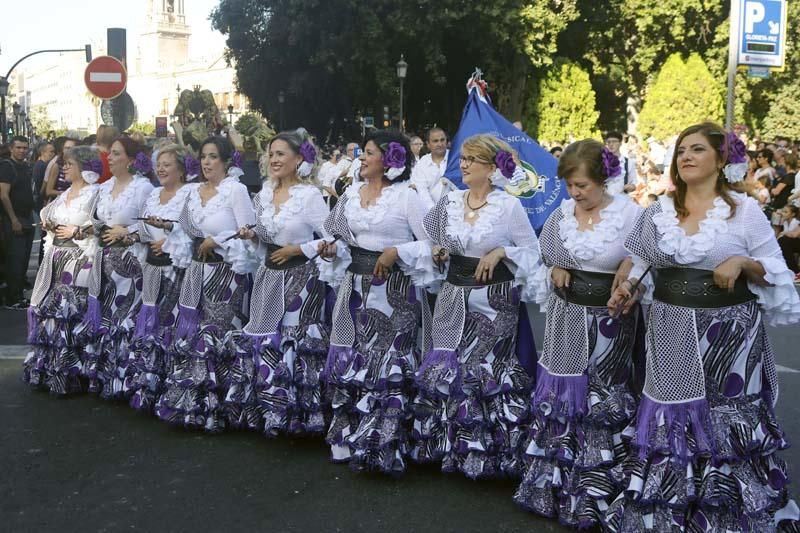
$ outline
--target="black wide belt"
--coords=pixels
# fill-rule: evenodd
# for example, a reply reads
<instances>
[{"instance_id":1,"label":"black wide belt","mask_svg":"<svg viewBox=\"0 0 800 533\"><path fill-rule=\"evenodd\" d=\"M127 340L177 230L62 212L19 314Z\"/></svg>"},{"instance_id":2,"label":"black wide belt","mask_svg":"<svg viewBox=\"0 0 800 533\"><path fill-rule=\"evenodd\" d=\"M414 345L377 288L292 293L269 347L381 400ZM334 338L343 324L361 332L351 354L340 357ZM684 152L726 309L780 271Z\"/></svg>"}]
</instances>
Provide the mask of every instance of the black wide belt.
<instances>
[{"instance_id":1,"label":"black wide belt","mask_svg":"<svg viewBox=\"0 0 800 533\"><path fill-rule=\"evenodd\" d=\"M451 255L446 281L452 285L466 287L489 285L512 281L514 277L507 265L501 261L495 267L491 280L486 284L482 284L477 281L475 277L475 272L481 258L467 256Z\"/></svg>"},{"instance_id":2,"label":"black wide belt","mask_svg":"<svg viewBox=\"0 0 800 533\"><path fill-rule=\"evenodd\" d=\"M201 258L201 257L198 253L198 249L199 247L205 239L203 238L194 238L192 245L192 260L197 262L206 263L219 263L224 262L223 257L219 254L213 251L207 254L205 258Z\"/></svg>"},{"instance_id":3,"label":"black wide belt","mask_svg":"<svg viewBox=\"0 0 800 533\"><path fill-rule=\"evenodd\" d=\"M607 273L603 273L579 270L569 270L571 279L569 287L562 291L555 292L569 303L590 307L606 307L611 295L611 291L615 275Z\"/></svg>"},{"instance_id":4,"label":"black wide belt","mask_svg":"<svg viewBox=\"0 0 800 533\"><path fill-rule=\"evenodd\" d=\"M380 251L372 251L357 247L350 247L352 261L347 270L355 274L365 275L369 275L373 274L376 263L382 252ZM390 273L401 271L399 266L395 263L390 270Z\"/></svg>"},{"instance_id":5,"label":"black wide belt","mask_svg":"<svg viewBox=\"0 0 800 533\"><path fill-rule=\"evenodd\" d=\"M158 267L171 266L172 262L169 254L163 253L160 255L156 255L148 245L146 260L147 264Z\"/></svg>"},{"instance_id":6,"label":"black wide belt","mask_svg":"<svg viewBox=\"0 0 800 533\"><path fill-rule=\"evenodd\" d=\"M272 270L286 270L300 266L305 265L308 260L304 255L296 256L291 258L282 264L277 264L271 261L270 256L276 251L284 247L282 246L270 243L266 243L267 253L265 259L265 267Z\"/></svg>"},{"instance_id":7,"label":"black wide belt","mask_svg":"<svg viewBox=\"0 0 800 533\"><path fill-rule=\"evenodd\" d=\"M54 236L53 246L65 248L77 248L78 246L73 239L61 239Z\"/></svg>"},{"instance_id":8,"label":"black wide belt","mask_svg":"<svg viewBox=\"0 0 800 533\"><path fill-rule=\"evenodd\" d=\"M736 281L733 292L715 285L712 271L688 268L662 268L655 271L655 282L654 299L672 305L694 308L716 308L732 306L748 302L756 298L754 294L749 290L745 279L741 277Z\"/></svg>"},{"instance_id":9,"label":"black wide belt","mask_svg":"<svg viewBox=\"0 0 800 533\"><path fill-rule=\"evenodd\" d=\"M126 248L130 246L130 244L125 244L124 239L120 239L113 241L109 243L104 242L102 237L105 233L111 229L109 226L104 225L100 227L99 234L100 238L99 240L100 246L104 248L114 248L112 247Z\"/></svg>"}]
</instances>

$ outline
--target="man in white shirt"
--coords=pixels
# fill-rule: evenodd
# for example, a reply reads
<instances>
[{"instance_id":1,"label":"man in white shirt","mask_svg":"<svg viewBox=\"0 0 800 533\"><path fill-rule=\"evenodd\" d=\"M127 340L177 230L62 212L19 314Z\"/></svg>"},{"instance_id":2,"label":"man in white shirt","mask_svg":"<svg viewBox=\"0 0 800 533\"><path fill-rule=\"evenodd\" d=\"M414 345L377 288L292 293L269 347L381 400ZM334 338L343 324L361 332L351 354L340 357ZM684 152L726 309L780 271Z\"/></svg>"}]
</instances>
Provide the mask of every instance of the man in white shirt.
<instances>
[{"instance_id":1,"label":"man in white shirt","mask_svg":"<svg viewBox=\"0 0 800 533\"><path fill-rule=\"evenodd\" d=\"M319 183L322 187L322 192L323 196L326 200L332 193L336 178L337 178L336 170L338 163L341 158L341 150L337 148L332 151L330 159L326 161L321 165L317 175Z\"/></svg>"},{"instance_id":2,"label":"man in white shirt","mask_svg":"<svg viewBox=\"0 0 800 533\"><path fill-rule=\"evenodd\" d=\"M638 180L635 158L623 156L620 152L622 139L622 135L614 130L606 134L604 138L606 148L619 158L621 170L621 175L606 180L606 189L608 193L614 195L635 191Z\"/></svg>"},{"instance_id":3,"label":"man in white shirt","mask_svg":"<svg viewBox=\"0 0 800 533\"><path fill-rule=\"evenodd\" d=\"M444 194L453 188L452 183L444 177L449 153L447 147L447 135L443 129L435 127L428 131L427 142L427 147L430 153L422 157L413 168L410 181L416 189L425 210L430 210Z\"/></svg>"}]
</instances>

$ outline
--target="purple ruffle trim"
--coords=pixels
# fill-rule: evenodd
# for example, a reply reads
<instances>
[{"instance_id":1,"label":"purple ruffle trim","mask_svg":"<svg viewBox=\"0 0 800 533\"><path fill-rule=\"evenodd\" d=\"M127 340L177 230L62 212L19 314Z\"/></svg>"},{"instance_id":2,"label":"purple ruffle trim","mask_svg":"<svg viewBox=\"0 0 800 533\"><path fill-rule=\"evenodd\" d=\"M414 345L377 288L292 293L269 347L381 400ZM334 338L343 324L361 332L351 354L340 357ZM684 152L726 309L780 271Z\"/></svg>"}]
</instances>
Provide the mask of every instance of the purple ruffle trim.
<instances>
[{"instance_id":1,"label":"purple ruffle trim","mask_svg":"<svg viewBox=\"0 0 800 533\"><path fill-rule=\"evenodd\" d=\"M356 372L361 369L364 363L364 359L362 355L355 351L352 347L331 345L327 357L323 373L323 379L327 381L336 381L342 376L348 373L351 369Z\"/></svg>"},{"instance_id":2,"label":"purple ruffle trim","mask_svg":"<svg viewBox=\"0 0 800 533\"><path fill-rule=\"evenodd\" d=\"M707 426L710 414L707 401L702 399L681 403L661 404L643 394L637 413L635 442L631 443L638 449L640 458L645 459L655 453L661 453L671 455L673 459L685 463L694 455L698 453L713 453L713 448L710 436L710 430ZM666 428L666 435L667 449L658 449L652 444L655 439L655 434L661 427ZM687 436L688 429L691 433L693 441L692 450L688 449Z\"/></svg>"},{"instance_id":3,"label":"purple ruffle trim","mask_svg":"<svg viewBox=\"0 0 800 533\"><path fill-rule=\"evenodd\" d=\"M101 326L102 308L99 300L95 297L90 295L87 300L87 310L84 322L90 326L92 334L97 334Z\"/></svg>"},{"instance_id":4,"label":"purple ruffle trim","mask_svg":"<svg viewBox=\"0 0 800 533\"><path fill-rule=\"evenodd\" d=\"M417 372L417 384L420 389L426 390L430 393L437 392L444 395L451 395L457 392L453 387L460 387L462 379L461 372L461 366L459 361L457 352L452 350L433 349L426 355ZM436 390L429 390L432 388Z\"/></svg>"},{"instance_id":5,"label":"purple ruffle trim","mask_svg":"<svg viewBox=\"0 0 800 533\"><path fill-rule=\"evenodd\" d=\"M536 387L532 399L531 411L535 417L549 419L564 418L571 420L585 416L587 412L588 375L552 375L543 365L538 365Z\"/></svg>"},{"instance_id":6,"label":"purple ruffle trim","mask_svg":"<svg viewBox=\"0 0 800 533\"><path fill-rule=\"evenodd\" d=\"M250 352L247 356L252 357L255 365L255 373L263 379L261 380L266 380L270 377L271 370L268 365L261 365L262 359L258 355L260 351L265 344L272 346L276 350L280 350L281 338L280 332L276 332L268 334L255 335L243 331L242 335L247 338L252 348ZM243 353L238 352L235 357L242 357Z\"/></svg>"},{"instance_id":7,"label":"purple ruffle trim","mask_svg":"<svg viewBox=\"0 0 800 533\"><path fill-rule=\"evenodd\" d=\"M199 331L201 317L199 309L186 307L179 305L179 311L175 335L177 339L187 339Z\"/></svg>"},{"instance_id":8,"label":"purple ruffle trim","mask_svg":"<svg viewBox=\"0 0 800 533\"><path fill-rule=\"evenodd\" d=\"M141 339L150 336L155 336L158 334L159 320L158 314L159 310L157 305L152 305L142 303L137 317L134 338Z\"/></svg>"},{"instance_id":9,"label":"purple ruffle trim","mask_svg":"<svg viewBox=\"0 0 800 533\"><path fill-rule=\"evenodd\" d=\"M34 344L36 337L36 331L37 319L34 307L30 305L27 310L27 342L30 344Z\"/></svg>"}]
</instances>

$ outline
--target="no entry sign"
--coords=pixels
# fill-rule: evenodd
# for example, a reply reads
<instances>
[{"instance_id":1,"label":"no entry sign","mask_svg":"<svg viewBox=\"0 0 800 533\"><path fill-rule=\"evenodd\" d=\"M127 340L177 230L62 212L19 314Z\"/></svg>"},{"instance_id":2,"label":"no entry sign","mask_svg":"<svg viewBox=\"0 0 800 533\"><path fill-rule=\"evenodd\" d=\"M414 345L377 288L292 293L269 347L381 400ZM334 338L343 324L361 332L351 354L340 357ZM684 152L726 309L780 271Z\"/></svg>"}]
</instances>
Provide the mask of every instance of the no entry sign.
<instances>
[{"instance_id":1,"label":"no entry sign","mask_svg":"<svg viewBox=\"0 0 800 533\"><path fill-rule=\"evenodd\" d=\"M127 81L127 74L125 68L121 62L115 58L110 56L100 56L91 61L86 67L84 78L87 89L94 95L102 99L112 99L118 96L125 90Z\"/></svg>"}]
</instances>

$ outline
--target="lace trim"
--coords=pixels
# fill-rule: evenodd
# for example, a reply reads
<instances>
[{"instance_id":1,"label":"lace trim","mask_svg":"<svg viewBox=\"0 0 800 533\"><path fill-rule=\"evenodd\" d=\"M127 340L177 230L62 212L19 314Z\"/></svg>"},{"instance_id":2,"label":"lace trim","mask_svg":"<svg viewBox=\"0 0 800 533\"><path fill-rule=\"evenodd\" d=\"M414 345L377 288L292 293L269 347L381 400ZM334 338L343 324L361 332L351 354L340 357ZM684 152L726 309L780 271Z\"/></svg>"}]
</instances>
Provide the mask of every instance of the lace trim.
<instances>
[{"instance_id":1,"label":"lace trim","mask_svg":"<svg viewBox=\"0 0 800 533\"><path fill-rule=\"evenodd\" d=\"M261 199L262 213L259 221L269 236L273 237L279 233L286 225L291 220L302 211L303 207L307 204L307 200L312 193L316 191L316 188L307 184L297 184L289 188L289 197L281 207L279 212L275 215L275 206L273 201L274 195L274 189L266 181L259 194Z\"/></svg>"},{"instance_id":2,"label":"lace trim","mask_svg":"<svg viewBox=\"0 0 800 533\"><path fill-rule=\"evenodd\" d=\"M625 203L625 197L615 196L610 204L599 212L601 221L594 225L592 230L579 231L579 224L575 214L576 202L572 199L566 199L562 201L560 208L563 216L559 224L559 235L565 248L577 259L583 261L589 261L608 249L607 244L618 240L625 221L623 214Z\"/></svg>"},{"instance_id":3,"label":"lace trim","mask_svg":"<svg viewBox=\"0 0 800 533\"><path fill-rule=\"evenodd\" d=\"M88 212L90 203L93 194L98 187L94 185L85 185L81 190L76 198L73 198L69 204L67 202L67 196L71 190L71 187L59 195L55 200L55 204L50 211L49 219L53 222L60 224L70 224L71 217L77 214L85 214L86 221L90 218Z\"/></svg>"},{"instance_id":4,"label":"lace trim","mask_svg":"<svg viewBox=\"0 0 800 533\"><path fill-rule=\"evenodd\" d=\"M652 220L661 236L658 242L659 249L666 254L673 256L674 260L681 264L690 264L700 262L716 244L718 236L728 232L728 224L727 220L730 215L730 208L721 197L714 198L714 206L706 212L706 218L699 222L699 231L689 237L679 225L679 221L672 198L663 195L659 200L661 212L653 215Z\"/></svg>"},{"instance_id":5,"label":"lace trim","mask_svg":"<svg viewBox=\"0 0 800 533\"><path fill-rule=\"evenodd\" d=\"M176 191L176 193L166 204L162 204L160 200L160 194L164 187L158 187L154 189L148 197L146 202L143 216L149 215L158 216L164 218L171 218L175 219L180 213L187 197L192 190L185 185Z\"/></svg>"},{"instance_id":6,"label":"lace trim","mask_svg":"<svg viewBox=\"0 0 800 533\"><path fill-rule=\"evenodd\" d=\"M135 196L137 189L145 183L150 184L149 180L140 174L135 174L132 180L118 196L116 199L112 199L111 193L116 182L116 177L114 176L100 186L100 196L97 207L98 218L104 222L111 219L117 205L126 205L130 204Z\"/></svg>"},{"instance_id":7,"label":"lace trim","mask_svg":"<svg viewBox=\"0 0 800 533\"><path fill-rule=\"evenodd\" d=\"M189 198L189 209L196 226L201 226L208 214L227 205L231 192L232 187L240 182L234 177L225 177L217 187L217 194L207 201L204 207L199 193L199 187L194 188L191 192Z\"/></svg>"},{"instance_id":8,"label":"lace trim","mask_svg":"<svg viewBox=\"0 0 800 533\"><path fill-rule=\"evenodd\" d=\"M506 213L504 201L508 194L499 190L492 191L486 198L487 205L479 211L479 215L474 224L467 223L464 219L464 206L466 193L462 190L448 192L447 216L448 220L446 232L451 237L458 240L463 249L468 248L470 243L477 244L487 235Z\"/></svg>"},{"instance_id":9,"label":"lace trim","mask_svg":"<svg viewBox=\"0 0 800 533\"><path fill-rule=\"evenodd\" d=\"M408 183L404 182L393 184L383 189L375 204L366 208L361 207L360 189L364 186L364 182L358 182L352 184L348 189L349 200L345 207L345 215L353 233L366 232L380 224L388 211L399 206L404 206L405 202L399 197L408 190Z\"/></svg>"}]
</instances>

